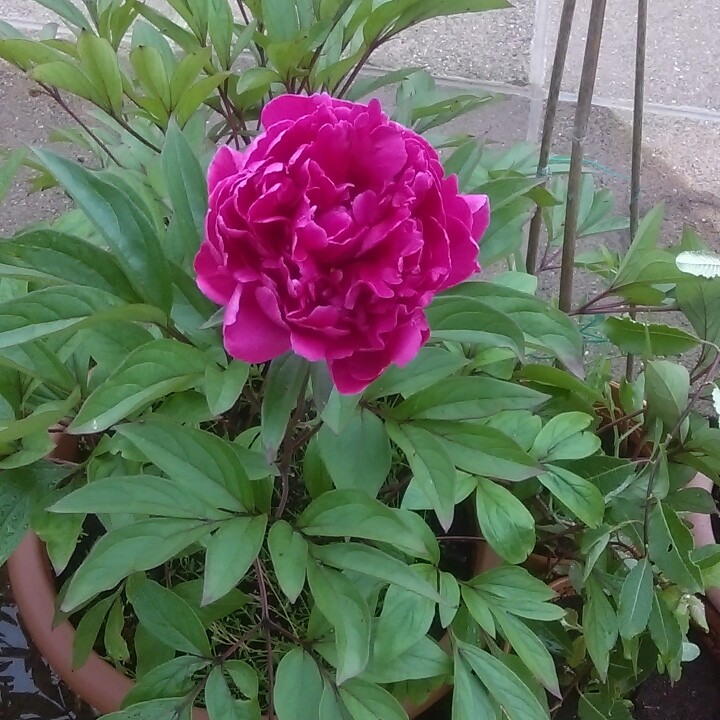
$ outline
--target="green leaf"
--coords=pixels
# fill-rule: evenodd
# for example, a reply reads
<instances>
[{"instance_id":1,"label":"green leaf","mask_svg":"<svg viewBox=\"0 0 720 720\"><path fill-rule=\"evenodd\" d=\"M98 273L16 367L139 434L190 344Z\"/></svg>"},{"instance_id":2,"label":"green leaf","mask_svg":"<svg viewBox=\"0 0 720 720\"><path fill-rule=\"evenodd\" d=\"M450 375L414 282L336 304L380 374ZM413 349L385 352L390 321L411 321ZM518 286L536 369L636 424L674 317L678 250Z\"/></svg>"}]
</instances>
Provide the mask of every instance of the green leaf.
<instances>
[{"instance_id":1,"label":"green leaf","mask_svg":"<svg viewBox=\"0 0 720 720\"><path fill-rule=\"evenodd\" d=\"M500 607L493 607L492 610L501 631L515 652L535 678L552 694L557 697L561 697L557 674L552 656L540 639L526 624L512 615L507 613Z\"/></svg>"},{"instance_id":2,"label":"green leaf","mask_svg":"<svg viewBox=\"0 0 720 720\"><path fill-rule=\"evenodd\" d=\"M402 426L388 421L385 427L392 441L398 445L405 455L413 474L413 480L420 488L434 510L443 529L448 531L453 522L455 506L455 492L457 472L448 454L441 443L430 433L408 424Z\"/></svg>"},{"instance_id":3,"label":"green leaf","mask_svg":"<svg viewBox=\"0 0 720 720\"><path fill-rule=\"evenodd\" d=\"M175 482L190 490L201 488L205 500L217 508L240 511L251 511L254 507L252 488L244 469L242 448L209 432L183 426L156 417L135 423L123 424L115 431L125 438L145 457Z\"/></svg>"},{"instance_id":4,"label":"green leaf","mask_svg":"<svg viewBox=\"0 0 720 720\"><path fill-rule=\"evenodd\" d=\"M158 309L147 305L127 305L121 300L101 290L78 286L59 286L34 291L20 297L0 302L0 349L25 343L73 328L77 330L86 326L108 323L114 320L127 320L163 324L167 321L166 315Z\"/></svg>"},{"instance_id":5,"label":"green leaf","mask_svg":"<svg viewBox=\"0 0 720 720\"><path fill-rule=\"evenodd\" d=\"M361 673L369 662L371 618L367 604L350 580L340 573L312 562L308 566L308 579L311 592L317 607L322 614L334 628L338 659L337 670L337 683L341 684Z\"/></svg>"},{"instance_id":6,"label":"green leaf","mask_svg":"<svg viewBox=\"0 0 720 720\"><path fill-rule=\"evenodd\" d=\"M82 30L77 41L77 49L82 65L94 87L101 90L106 102L105 107L116 117L122 114L123 106L123 84L116 52L108 40L97 36L86 30Z\"/></svg>"},{"instance_id":7,"label":"green leaf","mask_svg":"<svg viewBox=\"0 0 720 720\"><path fill-rule=\"evenodd\" d=\"M651 565L647 559L642 559L634 566L625 578L620 595L618 605L618 622L620 634L623 638L630 639L644 631L647 626L652 604L653 592L653 575Z\"/></svg>"},{"instance_id":8,"label":"green leaf","mask_svg":"<svg viewBox=\"0 0 720 720\"><path fill-rule=\"evenodd\" d=\"M377 663L392 665L393 661L422 640L429 631L435 615L436 604L433 600L395 585L390 585L383 600L382 611L373 631L372 667L377 672Z\"/></svg>"},{"instance_id":9,"label":"green leaf","mask_svg":"<svg viewBox=\"0 0 720 720\"><path fill-rule=\"evenodd\" d=\"M111 111L107 97L103 97L102 88L95 85L82 68L71 62L64 60L56 60L38 65L29 72L29 76L37 82L49 85L96 104L107 112Z\"/></svg>"},{"instance_id":10,"label":"green leaf","mask_svg":"<svg viewBox=\"0 0 720 720\"><path fill-rule=\"evenodd\" d=\"M119 597L113 604L110 610L105 627L103 643L106 650L110 658L119 664L130 661L130 653L126 642L123 636L123 632L125 623L123 603Z\"/></svg>"},{"instance_id":11,"label":"green leaf","mask_svg":"<svg viewBox=\"0 0 720 720\"><path fill-rule=\"evenodd\" d=\"M472 669L494 699L503 709L508 720L546 720L546 712L531 690L520 677L498 659L486 652L471 645L455 640L459 655Z\"/></svg>"},{"instance_id":12,"label":"green leaf","mask_svg":"<svg viewBox=\"0 0 720 720\"><path fill-rule=\"evenodd\" d=\"M534 518L524 505L508 490L501 485L481 477L477 477L478 485L476 493L476 510L478 522L483 535L493 550L509 563L519 564L525 561L535 547L536 541Z\"/></svg>"},{"instance_id":13,"label":"green leaf","mask_svg":"<svg viewBox=\"0 0 720 720\"><path fill-rule=\"evenodd\" d=\"M282 519L274 522L268 535L268 547L277 579L281 589L292 603L296 601L303 589L305 581L308 553L308 543L300 533L294 531L291 525Z\"/></svg>"},{"instance_id":14,"label":"green leaf","mask_svg":"<svg viewBox=\"0 0 720 720\"><path fill-rule=\"evenodd\" d=\"M58 15L72 26L82 29L90 29L89 23L83 14L75 5L71 0L36 0L40 4Z\"/></svg>"},{"instance_id":15,"label":"green leaf","mask_svg":"<svg viewBox=\"0 0 720 720\"><path fill-rule=\"evenodd\" d=\"M502 566L482 573L465 585L481 596L486 605L499 605L507 612L524 618L545 621L557 620L565 616L565 611L558 606L549 602L556 594L542 581L534 577L525 569L515 566Z\"/></svg>"},{"instance_id":16,"label":"green leaf","mask_svg":"<svg viewBox=\"0 0 720 720\"><path fill-rule=\"evenodd\" d=\"M138 578L128 583L126 590L128 598L140 622L161 642L180 652L203 656L207 658L211 657L211 650L206 631L198 617L189 605L175 593L146 578Z\"/></svg>"},{"instance_id":17,"label":"green leaf","mask_svg":"<svg viewBox=\"0 0 720 720\"><path fill-rule=\"evenodd\" d=\"M691 532L674 511L658 501L650 512L647 531L649 558L669 580L678 584L688 593L702 592L703 586L700 568L689 558L694 546Z\"/></svg>"},{"instance_id":18,"label":"green leaf","mask_svg":"<svg viewBox=\"0 0 720 720\"><path fill-rule=\"evenodd\" d=\"M209 661L190 655L183 655L172 659L154 668L141 678L123 700L123 708L139 703L162 698L171 698L182 697L194 688L193 675L208 666Z\"/></svg>"},{"instance_id":19,"label":"green leaf","mask_svg":"<svg viewBox=\"0 0 720 720\"><path fill-rule=\"evenodd\" d=\"M440 421L417 421L417 425L441 438L447 452L457 467L470 473L515 482L534 477L542 470L533 458L521 449L519 445L499 430L484 425L460 422Z\"/></svg>"},{"instance_id":20,"label":"green leaf","mask_svg":"<svg viewBox=\"0 0 720 720\"><path fill-rule=\"evenodd\" d=\"M413 395L391 411L392 416L400 421L411 419L452 420L466 420L484 418L505 410L533 410L548 400L549 396L522 385L486 377L453 377L438 382L432 386Z\"/></svg>"},{"instance_id":21,"label":"green leaf","mask_svg":"<svg viewBox=\"0 0 720 720\"><path fill-rule=\"evenodd\" d=\"M438 573L439 583L439 593L444 602L438 606L438 612L442 628L447 628L453 620L457 612L460 602L460 586L457 580L452 573L441 571Z\"/></svg>"},{"instance_id":22,"label":"green leaf","mask_svg":"<svg viewBox=\"0 0 720 720\"><path fill-rule=\"evenodd\" d=\"M205 700L210 720L248 720L255 717L259 717L259 710L255 701L236 701L232 694L223 674L222 666L216 666L211 670L205 689Z\"/></svg>"},{"instance_id":23,"label":"green leaf","mask_svg":"<svg viewBox=\"0 0 720 720\"><path fill-rule=\"evenodd\" d=\"M226 512L216 508L203 497L202 487L192 488L176 484L173 480L147 474L131 476L112 476L94 481L65 496L49 508L52 513L116 513L120 507L126 513L178 518L192 518L200 520L222 520L228 517Z\"/></svg>"},{"instance_id":24,"label":"green leaf","mask_svg":"<svg viewBox=\"0 0 720 720\"><path fill-rule=\"evenodd\" d=\"M489 597L479 592L474 588L468 585L461 586L461 595L467 609L471 616L484 632L490 636L495 638L496 630L494 617L490 609L490 602L494 601L497 602L497 598Z\"/></svg>"},{"instance_id":25,"label":"green leaf","mask_svg":"<svg viewBox=\"0 0 720 720\"><path fill-rule=\"evenodd\" d=\"M419 574L404 562L376 548L366 545L350 542L346 542L311 547L311 555L326 565L371 576L392 584L426 598L435 602L443 602L442 598L433 587Z\"/></svg>"},{"instance_id":26,"label":"green leaf","mask_svg":"<svg viewBox=\"0 0 720 720\"><path fill-rule=\"evenodd\" d=\"M167 262L155 230L151 222L126 194L116 186L104 181L96 174L60 156L45 150L34 150L42 164L57 180L85 214L110 247L116 260L139 295L151 304L166 312L171 308L172 293Z\"/></svg>"},{"instance_id":27,"label":"green leaf","mask_svg":"<svg viewBox=\"0 0 720 720\"><path fill-rule=\"evenodd\" d=\"M629 700L617 699L602 693L580 693L579 706L578 704L579 720L633 720L630 710L628 706L632 706Z\"/></svg>"},{"instance_id":28,"label":"green leaf","mask_svg":"<svg viewBox=\"0 0 720 720\"><path fill-rule=\"evenodd\" d=\"M343 684L339 689L339 694L352 720L375 720L379 718L386 720L406 720L407 715L398 701L386 690L376 685L355 678Z\"/></svg>"},{"instance_id":29,"label":"green leaf","mask_svg":"<svg viewBox=\"0 0 720 720\"><path fill-rule=\"evenodd\" d=\"M252 666L245 662L240 660L229 660L224 665L225 669L240 692L250 699L256 699L259 691L259 682L257 672Z\"/></svg>"},{"instance_id":30,"label":"green leaf","mask_svg":"<svg viewBox=\"0 0 720 720\"><path fill-rule=\"evenodd\" d=\"M668 430L674 427L688 405L690 389L690 378L688 370L684 366L668 361L654 360L647 363L645 369L645 389L649 420L659 418Z\"/></svg>"},{"instance_id":31,"label":"green leaf","mask_svg":"<svg viewBox=\"0 0 720 720\"><path fill-rule=\"evenodd\" d=\"M279 720L318 720L319 708L323 690L323 681L317 664L311 655L299 648L295 648L283 656L277 667L274 690L274 706Z\"/></svg>"},{"instance_id":32,"label":"green leaf","mask_svg":"<svg viewBox=\"0 0 720 720\"><path fill-rule=\"evenodd\" d=\"M420 350L416 357L404 367L392 365L373 383L366 390L362 395L367 401L394 394L399 394L405 397L422 390L451 375L467 365L469 361L465 358L440 347L426 346Z\"/></svg>"},{"instance_id":33,"label":"green leaf","mask_svg":"<svg viewBox=\"0 0 720 720\"><path fill-rule=\"evenodd\" d=\"M197 252L203 235L204 222L207 209L207 184L203 170L183 132L179 128L173 121L169 126L161 156L161 161L164 179L174 213L172 222L173 232L165 241L177 246L168 249L168 253L181 265L188 266Z\"/></svg>"},{"instance_id":34,"label":"green leaf","mask_svg":"<svg viewBox=\"0 0 720 720\"><path fill-rule=\"evenodd\" d=\"M103 720L167 720L171 718L175 720L189 720L191 708L185 702L184 697L175 697L177 698L155 699L139 703L127 708L105 715Z\"/></svg>"},{"instance_id":35,"label":"green leaf","mask_svg":"<svg viewBox=\"0 0 720 720\"><path fill-rule=\"evenodd\" d=\"M353 488L363 491L370 497L375 497L387 478L391 465L391 453L390 442L383 421L367 410L363 410L352 418L337 435L324 423L318 434L318 448L323 462L336 488L341 489Z\"/></svg>"},{"instance_id":36,"label":"green leaf","mask_svg":"<svg viewBox=\"0 0 720 720\"><path fill-rule=\"evenodd\" d=\"M432 560L438 557L437 543L431 531L419 517L412 512L390 507L368 496L360 490L335 490L324 493L310 504L298 519L296 525L305 535L323 537L353 537L385 543L415 556Z\"/></svg>"},{"instance_id":37,"label":"green leaf","mask_svg":"<svg viewBox=\"0 0 720 720\"><path fill-rule=\"evenodd\" d=\"M0 204L4 199L6 194L12 185L14 179L19 169L22 165L27 155L27 149L23 147L11 152L5 159L0 169Z\"/></svg>"},{"instance_id":38,"label":"green leaf","mask_svg":"<svg viewBox=\"0 0 720 720\"><path fill-rule=\"evenodd\" d=\"M112 595L91 606L83 616L77 625L72 647L72 669L77 670L85 664L94 646L103 623L117 595Z\"/></svg>"},{"instance_id":39,"label":"green leaf","mask_svg":"<svg viewBox=\"0 0 720 720\"><path fill-rule=\"evenodd\" d=\"M489 305L497 311L506 315L518 326L527 337L530 344L559 359L571 372L579 377L583 377L583 341L577 327L571 318L540 299L519 291L486 282L467 282L443 293L442 298L468 297L473 298ZM434 303L427 311L429 320Z\"/></svg>"},{"instance_id":40,"label":"green leaf","mask_svg":"<svg viewBox=\"0 0 720 720\"><path fill-rule=\"evenodd\" d=\"M518 358L524 358L525 342L522 330L509 315L494 308L488 303L469 298L444 297L440 300L436 299L426 312L432 331L432 338L436 340L477 344L483 347L497 347L510 349Z\"/></svg>"},{"instance_id":41,"label":"green leaf","mask_svg":"<svg viewBox=\"0 0 720 720\"><path fill-rule=\"evenodd\" d=\"M715 278L720 277L720 256L713 253L693 251L686 251L678 254L676 258L676 262L678 269L685 273L698 277L711 278Z\"/></svg>"},{"instance_id":42,"label":"green leaf","mask_svg":"<svg viewBox=\"0 0 720 720\"><path fill-rule=\"evenodd\" d=\"M212 529L212 525L195 520L162 518L136 522L111 531L98 540L70 582L61 607L63 612L70 612L100 592L110 589L134 572L142 571L157 567L185 548L207 535Z\"/></svg>"},{"instance_id":43,"label":"green leaf","mask_svg":"<svg viewBox=\"0 0 720 720\"><path fill-rule=\"evenodd\" d=\"M580 412L568 412L553 416L545 425L536 436L531 453L540 459L546 461L582 459L597 452L600 448L600 440L593 432L583 432L594 420L591 416Z\"/></svg>"},{"instance_id":44,"label":"green leaf","mask_svg":"<svg viewBox=\"0 0 720 720\"><path fill-rule=\"evenodd\" d=\"M553 465L547 465L545 473L538 476L539 481L561 502L584 523L591 527L597 527L602 521L604 514L605 506L603 497L597 488L585 479L561 467Z\"/></svg>"},{"instance_id":45,"label":"green leaf","mask_svg":"<svg viewBox=\"0 0 720 720\"><path fill-rule=\"evenodd\" d=\"M185 127L193 115L198 109L218 87L221 84L230 76L229 72L218 73L202 78L183 91L177 103L175 109L175 114L180 127Z\"/></svg>"},{"instance_id":46,"label":"green leaf","mask_svg":"<svg viewBox=\"0 0 720 720\"><path fill-rule=\"evenodd\" d=\"M452 673L452 664L450 658L437 642L428 637L423 638L399 655L387 661L379 659L376 654L372 654L370 663L363 673L363 679L372 682L384 685L389 683L445 677Z\"/></svg>"},{"instance_id":47,"label":"green leaf","mask_svg":"<svg viewBox=\"0 0 720 720\"><path fill-rule=\"evenodd\" d=\"M608 673L610 652L614 647L617 640L619 631L618 620L614 611L600 584L591 577L586 584L587 601L584 606L582 621L583 631L588 652L597 670L601 680L605 682Z\"/></svg>"},{"instance_id":48,"label":"green leaf","mask_svg":"<svg viewBox=\"0 0 720 720\"><path fill-rule=\"evenodd\" d=\"M497 720L498 716L485 690L473 674L469 665L459 654L456 648L454 654L454 681L451 716L453 720L477 720L481 718L485 720Z\"/></svg>"},{"instance_id":49,"label":"green leaf","mask_svg":"<svg viewBox=\"0 0 720 720\"><path fill-rule=\"evenodd\" d=\"M206 355L196 348L172 339L159 339L141 346L129 354L118 367L86 400L69 428L69 432L79 434L99 432L128 417L162 397L191 387L203 373L209 361Z\"/></svg>"},{"instance_id":50,"label":"green leaf","mask_svg":"<svg viewBox=\"0 0 720 720\"><path fill-rule=\"evenodd\" d=\"M288 353L273 360L270 364L265 383L261 417L261 439L268 458L274 458L282 442L291 413L298 403L298 396L308 376L309 369L307 361L293 353Z\"/></svg>"},{"instance_id":51,"label":"green leaf","mask_svg":"<svg viewBox=\"0 0 720 720\"><path fill-rule=\"evenodd\" d=\"M656 248L664 216L664 205L660 204L654 207L642 220L626 254L619 268L614 285L618 286L626 283L634 278L633 267L643 258L643 254Z\"/></svg>"},{"instance_id":52,"label":"green leaf","mask_svg":"<svg viewBox=\"0 0 720 720\"><path fill-rule=\"evenodd\" d=\"M667 664L676 658L682 649L683 635L677 618L666 602L660 590L656 589L653 598L653 602L648 625L650 635L657 648L663 660Z\"/></svg>"},{"instance_id":53,"label":"green leaf","mask_svg":"<svg viewBox=\"0 0 720 720\"><path fill-rule=\"evenodd\" d=\"M58 484L68 473L68 469L60 467L49 462L38 462L30 466L14 469L3 470L0 485L0 526L4 530L0 536L0 564L4 564L17 547L28 530L31 510L36 500Z\"/></svg>"},{"instance_id":54,"label":"green leaf","mask_svg":"<svg viewBox=\"0 0 720 720\"><path fill-rule=\"evenodd\" d=\"M214 602L228 593L245 575L259 553L263 543L267 521L265 514L254 517L238 517L224 522L208 541L205 565L203 595L201 603L204 606Z\"/></svg>"},{"instance_id":55,"label":"green leaf","mask_svg":"<svg viewBox=\"0 0 720 720\"><path fill-rule=\"evenodd\" d=\"M211 365L207 366L205 372L205 391L210 411L216 416L221 415L231 409L237 401L246 383L249 372L249 365L233 359L226 370L222 371Z\"/></svg>"},{"instance_id":56,"label":"green leaf","mask_svg":"<svg viewBox=\"0 0 720 720\"><path fill-rule=\"evenodd\" d=\"M47 286L62 285L81 285L101 290L131 302L137 301L138 297L111 254L80 238L47 229L39 229L16 236L0 245L0 276L11 277Z\"/></svg>"},{"instance_id":57,"label":"green leaf","mask_svg":"<svg viewBox=\"0 0 720 720\"><path fill-rule=\"evenodd\" d=\"M39 406L29 415L6 425L5 422L0 422L0 443L10 442L31 436L35 433L46 431L68 414L77 403L79 396L79 392L76 388L66 399L57 401L50 401Z\"/></svg>"},{"instance_id":58,"label":"green leaf","mask_svg":"<svg viewBox=\"0 0 720 720\"><path fill-rule=\"evenodd\" d=\"M645 357L663 355L678 355L693 349L698 345L698 339L692 335L680 329L661 324L653 324L636 321L631 318L608 317L605 322L604 329L609 341L615 345L624 353L631 353Z\"/></svg>"}]
</instances>

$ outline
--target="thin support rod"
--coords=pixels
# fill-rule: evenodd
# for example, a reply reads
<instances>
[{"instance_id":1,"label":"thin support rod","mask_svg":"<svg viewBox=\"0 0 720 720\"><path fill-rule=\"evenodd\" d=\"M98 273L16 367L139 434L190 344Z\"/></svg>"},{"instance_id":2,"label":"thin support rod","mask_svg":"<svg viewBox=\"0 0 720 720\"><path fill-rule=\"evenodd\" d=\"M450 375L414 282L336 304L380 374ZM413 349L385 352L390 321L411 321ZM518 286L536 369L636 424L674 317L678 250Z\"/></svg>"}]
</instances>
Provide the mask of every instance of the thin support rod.
<instances>
[{"instance_id":1,"label":"thin support rod","mask_svg":"<svg viewBox=\"0 0 720 720\"><path fill-rule=\"evenodd\" d=\"M545 178L547 174L550 153L563 76L566 63L576 4L576 0L564 0L557 41L543 126L537 176ZM538 206L531 222L529 233L526 260L526 269L528 273L535 274L536 270L540 234L542 226L542 209Z\"/></svg>"},{"instance_id":2,"label":"thin support rod","mask_svg":"<svg viewBox=\"0 0 720 720\"><path fill-rule=\"evenodd\" d=\"M589 117L591 111L606 8L606 0L593 0L589 23L587 40L575 116L575 122L572 143L571 161L568 179L568 192L562 255L562 267L560 280L559 309L566 312L571 311L577 227L579 210L579 193L582 176L584 153L584 145Z\"/></svg>"},{"instance_id":3,"label":"thin support rod","mask_svg":"<svg viewBox=\"0 0 720 720\"><path fill-rule=\"evenodd\" d=\"M632 157L630 207L630 241L634 241L640 221L640 210L644 111L647 35L648 7L648 0L638 0L637 34L633 126ZM626 379L631 382L634 372L634 358L633 354L628 354L626 362ZM632 311L630 317L635 318L636 313Z\"/></svg>"}]
</instances>

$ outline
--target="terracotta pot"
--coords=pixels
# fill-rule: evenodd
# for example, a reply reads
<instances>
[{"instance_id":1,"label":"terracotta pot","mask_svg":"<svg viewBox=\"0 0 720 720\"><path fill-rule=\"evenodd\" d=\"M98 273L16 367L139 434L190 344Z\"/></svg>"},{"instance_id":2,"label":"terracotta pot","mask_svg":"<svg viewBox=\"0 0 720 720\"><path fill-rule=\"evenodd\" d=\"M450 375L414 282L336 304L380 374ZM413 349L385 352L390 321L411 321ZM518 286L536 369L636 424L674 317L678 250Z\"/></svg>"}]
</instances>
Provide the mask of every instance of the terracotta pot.
<instances>
[{"instance_id":1,"label":"terracotta pot","mask_svg":"<svg viewBox=\"0 0 720 720\"><path fill-rule=\"evenodd\" d=\"M692 532L695 542L695 546L699 548L708 545L717 543L712 526L712 516L705 514L698 514L692 513L687 516L688 521L692 524ZM689 483L687 487L692 488L700 488L712 493L715 484L709 478L702 474L698 473L693 480ZM720 588L710 588L706 590L705 595L709 603L720 613Z\"/></svg>"},{"instance_id":2,"label":"terracotta pot","mask_svg":"<svg viewBox=\"0 0 720 720\"><path fill-rule=\"evenodd\" d=\"M72 651L75 633L75 628L67 621L53 628L57 596L54 574L42 541L30 531L6 564L14 597L24 625L37 648L47 660L53 669L71 689L87 703L103 714L119 710L124 698L135 685L134 681L123 674L93 651L84 665L80 669L72 670ZM415 718L443 698L450 690L450 686L446 685L434 690L420 706L407 702L403 705L410 718ZM476 573L486 569L487 558L480 547L476 556ZM194 708L192 720L208 720L208 714L204 709ZM441 641L441 645L447 649L448 641L446 636Z\"/></svg>"}]
</instances>

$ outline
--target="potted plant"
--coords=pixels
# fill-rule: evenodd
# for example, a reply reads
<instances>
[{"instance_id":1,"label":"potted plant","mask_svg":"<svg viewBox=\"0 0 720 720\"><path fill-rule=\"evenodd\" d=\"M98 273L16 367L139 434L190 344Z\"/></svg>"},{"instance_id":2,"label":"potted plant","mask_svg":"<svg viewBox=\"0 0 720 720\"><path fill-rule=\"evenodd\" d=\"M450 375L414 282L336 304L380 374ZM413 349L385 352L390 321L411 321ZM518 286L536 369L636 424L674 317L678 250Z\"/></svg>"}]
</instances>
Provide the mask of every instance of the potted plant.
<instances>
[{"instance_id":1,"label":"potted plant","mask_svg":"<svg viewBox=\"0 0 720 720\"><path fill-rule=\"evenodd\" d=\"M89 3L89 14L62 9L76 41L19 38L6 28L0 54L26 71L59 103L67 90L97 105L96 122L58 136L84 145L101 167L93 171L44 149L25 162L38 171L37 187L60 184L76 207L54 223L28 229L0 244L0 359L4 420L0 486L6 519L1 559L17 548L10 567L21 610L49 660L97 707L118 720L181 717L405 719L453 686L452 716L541 720L574 695L582 716L627 714L623 698L652 666L677 674L694 649L685 641L689 617L703 618L694 594L713 582L717 550L693 551L684 513L712 511L707 492L684 489L696 472L718 473L714 435L695 410L718 370L709 285L679 270L675 251L657 249L661 210L650 212L624 258L600 251L578 262L609 280L605 290L568 314L535 295L537 279L515 270L524 225L538 206L544 209L551 247L566 192L561 182L542 189L533 148L485 149L469 138L430 136L444 159L420 136L488 98L438 96L426 74L405 72L370 81L357 77L373 48L427 15L426 2L305 4L245 3L246 21L233 24L227 3L173 2L178 22L144 5ZM644 356L642 374L614 386L611 365L601 361L586 372L578 317L611 314L603 329L619 352ZM591 235L622 226L588 178L582 232ZM629 319L636 306L683 310L697 333ZM395 123L363 95L399 80ZM47 460L57 422L77 455ZM539 578L523 566L534 553L556 558L550 578ZM660 357L691 351L703 348L694 374ZM495 1L443 3L442 12L500 7ZM557 603L550 579L570 581L576 598ZM234 61L248 47L257 65L239 72ZM115 53L134 19L129 60ZM680 250L698 249L698 240L687 233ZM497 274L487 267L506 261L510 269Z\"/></svg>"}]
</instances>

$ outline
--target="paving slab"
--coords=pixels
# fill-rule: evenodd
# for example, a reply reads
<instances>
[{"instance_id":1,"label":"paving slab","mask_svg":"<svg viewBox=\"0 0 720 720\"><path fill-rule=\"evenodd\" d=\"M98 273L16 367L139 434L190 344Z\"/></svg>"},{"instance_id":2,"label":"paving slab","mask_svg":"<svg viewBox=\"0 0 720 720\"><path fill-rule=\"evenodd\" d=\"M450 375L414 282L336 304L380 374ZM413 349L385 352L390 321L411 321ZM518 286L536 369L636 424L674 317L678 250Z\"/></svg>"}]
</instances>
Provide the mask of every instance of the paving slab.
<instances>
[{"instance_id":1,"label":"paving slab","mask_svg":"<svg viewBox=\"0 0 720 720\"><path fill-rule=\"evenodd\" d=\"M377 51L372 57L372 63L387 67L421 66L438 75L457 77L524 86L528 84L530 56L534 28L535 0L513 0L514 8L446 17L429 20L409 30Z\"/></svg>"},{"instance_id":2,"label":"paving slab","mask_svg":"<svg viewBox=\"0 0 720 720\"><path fill-rule=\"evenodd\" d=\"M720 76L717 72L717 55L719 50L720 4L713 0L657 0L649 4L647 62L647 102L680 107L694 107L720 111ZM636 3L625 0L608 2L595 94L614 100L630 100L633 96L636 36ZM578 89L588 25L590 2L578 1L563 88L574 93ZM549 77L563 0L538 0L548 5L548 29L546 81Z\"/></svg>"}]
</instances>

